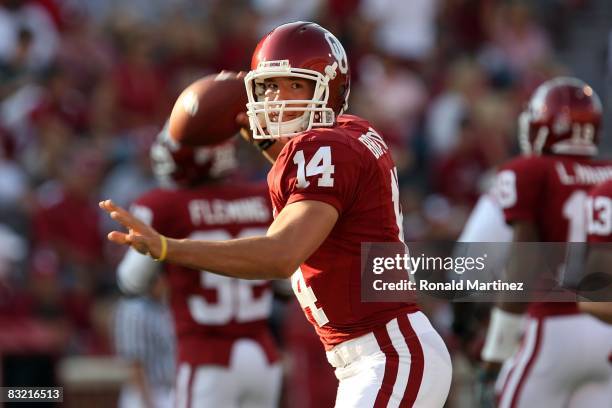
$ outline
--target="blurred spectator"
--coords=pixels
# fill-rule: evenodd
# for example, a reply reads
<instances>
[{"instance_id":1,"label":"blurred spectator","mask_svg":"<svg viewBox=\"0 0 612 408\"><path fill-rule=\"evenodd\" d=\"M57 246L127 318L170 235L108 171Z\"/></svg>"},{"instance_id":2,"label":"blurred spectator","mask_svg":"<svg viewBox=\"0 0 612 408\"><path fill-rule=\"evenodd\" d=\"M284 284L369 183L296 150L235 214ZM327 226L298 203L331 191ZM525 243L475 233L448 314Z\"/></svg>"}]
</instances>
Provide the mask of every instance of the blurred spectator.
<instances>
[{"instance_id":1,"label":"blurred spectator","mask_svg":"<svg viewBox=\"0 0 612 408\"><path fill-rule=\"evenodd\" d=\"M94 22L101 25L114 20L121 20L121 24L133 26L145 26L158 23L162 20L175 9L180 8L186 8L190 3L194 3L194 0L174 0L170 1L162 0L135 0L127 2L120 0L62 0L66 4L66 8L77 11L86 15ZM200 7L194 9L199 10L206 7L206 2L198 2Z\"/></svg>"},{"instance_id":2,"label":"blurred spectator","mask_svg":"<svg viewBox=\"0 0 612 408\"><path fill-rule=\"evenodd\" d=\"M440 3L440 0L413 0L409 1L399 0L361 0L360 12L363 19L373 24L375 28L376 41L380 50L391 56L408 61L422 61L429 57L434 47L436 36L436 27L435 23Z\"/></svg>"},{"instance_id":3,"label":"blurred spectator","mask_svg":"<svg viewBox=\"0 0 612 408\"><path fill-rule=\"evenodd\" d=\"M120 205L127 207L137 198L143 193L151 189L157 185L156 180L152 173L150 155L150 148L159 130L157 127L150 126L145 128L135 129L124 139L120 140L116 150L123 156L120 164L116 166L112 170L107 176L101 188L101 197L109 198Z\"/></svg>"},{"instance_id":4,"label":"blurred spectator","mask_svg":"<svg viewBox=\"0 0 612 408\"><path fill-rule=\"evenodd\" d=\"M2 84L0 90L0 96L5 96L19 87L31 79L32 73L27 65L28 63L27 59L32 45L32 32L26 28L21 28L18 33L14 52L12 56L4 60L0 60L0 81Z\"/></svg>"},{"instance_id":5,"label":"blurred spectator","mask_svg":"<svg viewBox=\"0 0 612 408\"><path fill-rule=\"evenodd\" d=\"M611 28L608 32L607 44L606 55L606 73L609 80L612 76L612 30Z\"/></svg>"},{"instance_id":6,"label":"blurred spectator","mask_svg":"<svg viewBox=\"0 0 612 408\"><path fill-rule=\"evenodd\" d=\"M158 23L168 12L170 2L166 0L132 0L127 2L120 0L107 0L108 5L110 13L110 18L120 18L125 20L127 24L135 26L144 26L151 24Z\"/></svg>"},{"instance_id":7,"label":"blurred spectator","mask_svg":"<svg viewBox=\"0 0 612 408\"><path fill-rule=\"evenodd\" d=\"M108 76L112 69L114 52L110 38L102 34L93 23L92 19L83 11L73 8L69 8L63 11L64 21L61 41L57 52L56 63L71 80L72 84L80 91L89 94L102 76ZM86 54L87 58L83 58Z\"/></svg>"},{"instance_id":8,"label":"blurred spectator","mask_svg":"<svg viewBox=\"0 0 612 408\"><path fill-rule=\"evenodd\" d=\"M75 287L88 291L92 290L103 281L111 282L114 278L105 276L105 265L103 261L103 238L100 225L100 215L97 204L99 197L98 190L103 174L105 164L102 152L91 146L77 144L68 147L61 161L59 178L44 184L38 190L37 208L33 216L34 244L36 251L51 251L57 259L58 275L65 287ZM42 262L40 266L47 268L53 266ZM39 265L33 264L35 269Z\"/></svg>"},{"instance_id":9,"label":"blurred spectator","mask_svg":"<svg viewBox=\"0 0 612 408\"><path fill-rule=\"evenodd\" d=\"M427 90L424 83L415 73L399 64L394 58L370 55L363 58L359 66L360 76L362 86L353 92L351 106L352 110L359 115L366 112L374 127L382 133L389 144L398 170L401 174L413 164L413 155L409 148L425 109L428 96Z\"/></svg>"},{"instance_id":10,"label":"blurred spectator","mask_svg":"<svg viewBox=\"0 0 612 408\"><path fill-rule=\"evenodd\" d=\"M16 157L23 165L34 180L41 181L46 178L57 176L60 157L65 150L75 139L77 135L84 134L89 129L89 106L86 102L86 97L75 85L72 78L61 66L54 65L46 69L41 78L41 86L25 85L3 103L5 123L12 123L12 132L16 137Z\"/></svg>"},{"instance_id":11,"label":"blurred spectator","mask_svg":"<svg viewBox=\"0 0 612 408\"><path fill-rule=\"evenodd\" d=\"M316 17L320 9L325 2L324 0L250 0L252 8L257 12L261 19L258 30L255 34L255 38L261 38L275 27L288 22L301 20L306 21L316 21Z\"/></svg>"},{"instance_id":12,"label":"blurred spectator","mask_svg":"<svg viewBox=\"0 0 612 408\"><path fill-rule=\"evenodd\" d=\"M122 56L115 67L112 78L112 94L114 98L114 119L116 131L124 131L134 127L144 126L152 123L161 125L171 106L167 99L162 79L153 55L154 47L150 36L144 29L139 32L132 32L122 39Z\"/></svg>"},{"instance_id":13,"label":"blurred spectator","mask_svg":"<svg viewBox=\"0 0 612 408\"><path fill-rule=\"evenodd\" d=\"M437 24L441 34L440 45L447 52L454 56L458 54L466 53L475 54L488 39L489 27L493 18L493 14L497 0L446 0L441 4L440 20L444 23Z\"/></svg>"},{"instance_id":14,"label":"blurred spectator","mask_svg":"<svg viewBox=\"0 0 612 408\"><path fill-rule=\"evenodd\" d=\"M435 163L432 170L433 184L435 191L441 194L453 203L465 205L471 207L476 201L480 194L478 183L479 177L487 168L487 162L479 145L480 141L472 118L467 117L462 119L459 130L457 143L453 150Z\"/></svg>"},{"instance_id":15,"label":"blurred spectator","mask_svg":"<svg viewBox=\"0 0 612 408\"><path fill-rule=\"evenodd\" d=\"M19 157L25 147L32 141L34 132L32 121L31 114L38 105L41 96L44 92L43 88L32 83L28 83L13 91L12 88L7 96L0 100L0 127L4 128L10 136L13 150L12 154L15 159Z\"/></svg>"},{"instance_id":16,"label":"blurred spectator","mask_svg":"<svg viewBox=\"0 0 612 408\"><path fill-rule=\"evenodd\" d=\"M43 182L49 178L55 178L60 176L61 171L60 167L65 164L63 161L67 146L74 144L77 139L72 129L57 111L42 109L33 112L31 125L34 125L35 137L28 145L21 159L31 178L38 183Z\"/></svg>"},{"instance_id":17,"label":"blurred spectator","mask_svg":"<svg viewBox=\"0 0 612 408\"><path fill-rule=\"evenodd\" d=\"M406 146L409 138L414 132L427 101L427 90L422 80L411 71L403 67L392 58L380 58L373 56L368 56L362 60L360 68L361 73L360 77L362 85L357 104L358 110L362 111L367 110L373 124L384 134L386 139L398 147L402 148Z\"/></svg>"},{"instance_id":18,"label":"blurred spectator","mask_svg":"<svg viewBox=\"0 0 612 408\"><path fill-rule=\"evenodd\" d=\"M527 2L514 1L499 7L492 29L492 46L501 51L505 62L516 75L520 76L541 61L550 58L551 52L551 46L547 35L534 19L530 7Z\"/></svg>"},{"instance_id":19,"label":"blurred spectator","mask_svg":"<svg viewBox=\"0 0 612 408\"><path fill-rule=\"evenodd\" d=\"M16 268L16 264L25 260L27 253L27 242L10 228L0 222L0 298L2 297L3 289L8 290L14 280L18 278L13 275Z\"/></svg>"},{"instance_id":20,"label":"blurred spectator","mask_svg":"<svg viewBox=\"0 0 612 408\"><path fill-rule=\"evenodd\" d=\"M587 9L591 0L541 0L531 3L538 21L546 29L550 35L550 39L556 50L565 50L570 44L571 30L568 30L572 23L572 17L582 11Z\"/></svg>"},{"instance_id":21,"label":"blurred spectator","mask_svg":"<svg viewBox=\"0 0 612 408\"><path fill-rule=\"evenodd\" d=\"M342 21L346 25L348 20L355 14L359 7L360 0L329 0L321 2L321 7L323 11L331 21L331 26L342 25ZM327 27L327 23L322 25ZM338 22L335 25L334 22Z\"/></svg>"},{"instance_id":22,"label":"blurred spectator","mask_svg":"<svg viewBox=\"0 0 612 408\"><path fill-rule=\"evenodd\" d=\"M434 99L430 106L427 121L427 129L429 137L429 145L434 156L438 157L449 153L460 143L459 136L462 121L469 113L469 106L479 100L487 91L486 79L482 70L476 63L468 59L460 59L451 64L446 74L446 87L443 92Z\"/></svg>"},{"instance_id":23,"label":"blurred spectator","mask_svg":"<svg viewBox=\"0 0 612 408\"><path fill-rule=\"evenodd\" d=\"M422 203L422 213L428 227L427 233L422 239L437 241L452 241L457 237L468 215L466 207L462 206L453 205L448 199L441 195L437 194L430 194Z\"/></svg>"},{"instance_id":24,"label":"blurred spectator","mask_svg":"<svg viewBox=\"0 0 612 408\"><path fill-rule=\"evenodd\" d=\"M496 93L482 86L480 76L476 76L477 84L466 87L468 100L465 96L448 94L440 97L433 105L428 122L435 165L430 168L434 190L442 194L454 204L472 206L481 191L483 177L488 169L500 164L512 154L511 147L516 145L516 118L519 111L507 94Z\"/></svg>"},{"instance_id":25,"label":"blurred spectator","mask_svg":"<svg viewBox=\"0 0 612 408\"><path fill-rule=\"evenodd\" d=\"M62 123L66 125L76 134L83 135L89 127L89 107L86 102L86 98L82 91L78 88L74 77L70 76L63 66L55 65L48 68L44 73L44 92L41 96L37 106L32 113L32 119L35 121L42 117L56 116Z\"/></svg>"},{"instance_id":26,"label":"blurred spectator","mask_svg":"<svg viewBox=\"0 0 612 408\"><path fill-rule=\"evenodd\" d=\"M483 156L485 164L485 168L490 168L499 165L512 155L513 152L512 147L517 145L517 118L520 111L520 106L516 106L510 95L506 93L494 92L490 92L479 99L473 104L472 112L477 139L477 145Z\"/></svg>"},{"instance_id":27,"label":"blurred spectator","mask_svg":"<svg viewBox=\"0 0 612 408\"><path fill-rule=\"evenodd\" d=\"M53 60L59 41L58 32L48 12L38 4L24 0L2 0L0 4L0 62L10 65L21 60L24 68L30 71L37 71L45 68Z\"/></svg>"},{"instance_id":28,"label":"blurred spectator","mask_svg":"<svg viewBox=\"0 0 612 408\"><path fill-rule=\"evenodd\" d=\"M162 55L164 55L163 67L164 71L164 77L168 80L169 94L174 100L185 87L200 77L213 72L214 58L219 42L219 33L212 24L203 24L199 21L189 21L177 13L168 17L160 27L159 37Z\"/></svg>"},{"instance_id":29,"label":"blurred spectator","mask_svg":"<svg viewBox=\"0 0 612 408\"><path fill-rule=\"evenodd\" d=\"M31 313L38 318L60 327L60 331L67 337L70 323L68 315L73 312L69 310L66 294L61 286L61 282L55 270L51 268L39 268L34 270L29 276L29 291L32 310ZM69 343L66 339L63 343L65 348ZM43 254L39 253L37 257L41 258ZM52 262L52 258L46 260ZM51 256L53 254L44 254Z\"/></svg>"},{"instance_id":30,"label":"blurred spectator","mask_svg":"<svg viewBox=\"0 0 612 408\"><path fill-rule=\"evenodd\" d=\"M257 44L258 34L257 30L259 20L254 12L247 8L242 9L238 9L232 14L225 16L227 20L226 24L218 31L219 35L215 58L214 57L216 71L226 70L241 71L249 71L251 61L249 53L244 51L254 49ZM222 6L217 9L221 12ZM224 16L219 16L221 20Z\"/></svg>"},{"instance_id":31,"label":"blurred spectator","mask_svg":"<svg viewBox=\"0 0 612 408\"><path fill-rule=\"evenodd\" d=\"M3 216L3 212L19 206L25 195L28 190L28 179L26 174L18 163L14 159L14 142L9 134L0 127L0 222L2 222Z\"/></svg>"}]
</instances>

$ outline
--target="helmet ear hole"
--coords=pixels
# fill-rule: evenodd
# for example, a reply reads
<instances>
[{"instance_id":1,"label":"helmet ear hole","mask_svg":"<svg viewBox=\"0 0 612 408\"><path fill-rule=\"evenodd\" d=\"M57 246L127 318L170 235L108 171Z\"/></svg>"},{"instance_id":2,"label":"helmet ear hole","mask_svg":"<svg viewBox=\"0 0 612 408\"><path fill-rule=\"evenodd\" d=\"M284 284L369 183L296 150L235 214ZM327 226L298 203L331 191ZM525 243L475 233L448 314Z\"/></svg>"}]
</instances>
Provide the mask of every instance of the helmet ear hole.
<instances>
[{"instance_id":1,"label":"helmet ear hole","mask_svg":"<svg viewBox=\"0 0 612 408\"><path fill-rule=\"evenodd\" d=\"M345 100L347 96L347 93L348 87L344 85L342 85L339 89L339 94L338 96L340 100Z\"/></svg>"}]
</instances>

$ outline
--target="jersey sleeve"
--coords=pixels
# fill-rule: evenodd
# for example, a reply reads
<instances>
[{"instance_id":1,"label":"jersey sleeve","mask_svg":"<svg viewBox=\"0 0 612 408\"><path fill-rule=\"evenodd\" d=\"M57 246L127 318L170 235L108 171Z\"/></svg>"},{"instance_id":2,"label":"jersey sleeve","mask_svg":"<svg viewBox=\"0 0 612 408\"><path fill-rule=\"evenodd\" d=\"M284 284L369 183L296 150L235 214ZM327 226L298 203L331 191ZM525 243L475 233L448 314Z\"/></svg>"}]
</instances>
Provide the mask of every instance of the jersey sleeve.
<instances>
[{"instance_id":1,"label":"jersey sleeve","mask_svg":"<svg viewBox=\"0 0 612 408\"><path fill-rule=\"evenodd\" d=\"M324 202L334 207L340 215L352 204L357 193L363 161L351 147L342 143L311 140L292 144L279 156L281 173L277 181L278 186L286 200L286 205L303 200L312 200Z\"/></svg>"},{"instance_id":2,"label":"jersey sleeve","mask_svg":"<svg viewBox=\"0 0 612 408\"><path fill-rule=\"evenodd\" d=\"M590 192L586 201L587 221L588 242L602 243L607 242L612 242L612 181L608 181L593 188Z\"/></svg>"},{"instance_id":3,"label":"jersey sleeve","mask_svg":"<svg viewBox=\"0 0 612 408\"><path fill-rule=\"evenodd\" d=\"M511 228L506 224L503 211L496 199L492 194L484 194L479 199L471 213L457 242L508 242L512 241L513 233Z\"/></svg>"},{"instance_id":4,"label":"jersey sleeve","mask_svg":"<svg viewBox=\"0 0 612 408\"><path fill-rule=\"evenodd\" d=\"M499 171L496 177L494 189L495 198L503 210L506 223L511 224L516 221L536 221L540 203L546 188L545 183L546 178L545 169L539 162L537 157L528 157L513 160L502 167Z\"/></svg>"},{"instance_id":5,"label":"jersey sleeve","mask_svg":"<svg viewBox=\"0 0 612 408\"><path fill-rule=\"evenodd\" d=\"M161 264L156 262L148 256L140 254L130 247L117 267L117 283L122 292L129 295L144 295L149 291L151 283L160 271ZM132 214L148 225L154 226L155 202L155 196L150 193L141 196L131 204L129 209Z\"/></svg>"}]
</instances>

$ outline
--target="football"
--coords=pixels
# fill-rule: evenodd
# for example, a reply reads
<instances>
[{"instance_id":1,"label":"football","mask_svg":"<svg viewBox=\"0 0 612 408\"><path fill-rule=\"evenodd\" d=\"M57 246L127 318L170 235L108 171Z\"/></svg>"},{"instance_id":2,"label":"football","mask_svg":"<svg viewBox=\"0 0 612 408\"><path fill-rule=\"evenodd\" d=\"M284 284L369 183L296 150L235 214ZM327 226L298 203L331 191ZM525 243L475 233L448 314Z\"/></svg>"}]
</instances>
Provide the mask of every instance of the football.
<instances>
[{"instance_id":1,"label":"football","mask_svg":"<svg viewBox=\"0 0 612 408\"><path fill-rule=\"evenodd\" d=\"M171 138L182 145L195 146L212 145L220 143L236 134L240 130L240 126L236 123L236 116L241 112L246 112L247 97L243 79L245 73L223 72L209 75L195 81L182 91L175 103L169 119L169 133Z\"/></svg>"}]
</instances>

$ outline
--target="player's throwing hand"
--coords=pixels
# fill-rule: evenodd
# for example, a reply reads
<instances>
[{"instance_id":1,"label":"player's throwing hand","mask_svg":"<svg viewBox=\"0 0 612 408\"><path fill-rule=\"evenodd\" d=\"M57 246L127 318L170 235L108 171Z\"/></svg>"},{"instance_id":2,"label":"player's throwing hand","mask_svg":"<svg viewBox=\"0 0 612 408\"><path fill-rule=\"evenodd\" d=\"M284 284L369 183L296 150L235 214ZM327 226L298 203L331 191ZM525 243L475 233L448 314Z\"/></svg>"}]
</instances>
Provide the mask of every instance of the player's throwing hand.
<instances>
[{"instance_id":1,"label":"player's throwing hand","mask_svg":"<svg viewBox=\"0 0 612 408\"><path fill-rule=\"evenodd\" d=\"M166 252L166 238L151 227L141 221L126 210L115 204L110 200L103 200L98 205L109 214L111 218L123 225L128 231L128 233L113 231L108 234L107 238L111 241L118 244L131 245L134 249L143 254L149 255L153 258L161 261L165 258Z\"/></svg>"}]
</instances>

